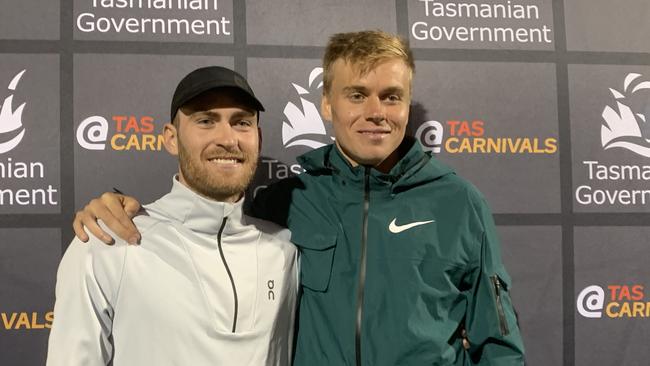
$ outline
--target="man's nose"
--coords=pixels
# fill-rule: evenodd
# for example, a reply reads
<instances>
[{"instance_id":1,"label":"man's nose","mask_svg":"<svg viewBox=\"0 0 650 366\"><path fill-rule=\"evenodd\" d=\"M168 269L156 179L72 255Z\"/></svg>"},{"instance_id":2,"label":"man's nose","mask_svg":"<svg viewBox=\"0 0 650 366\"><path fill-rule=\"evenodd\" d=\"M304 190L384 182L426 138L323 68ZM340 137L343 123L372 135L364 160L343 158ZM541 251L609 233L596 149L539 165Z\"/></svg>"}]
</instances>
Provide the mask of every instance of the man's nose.
<instances>
[{"instance_id":1,"label":"man's nose","mask_svg":"<svg viewBox=\"0 0 650 366\"><path fill-rule=\"evenodd\" d=\"M215 130L213 138L215 144L222 146L229 149L237 146L237 139L236 132L233 128L229 123L220 123Z\"/></svg>"},{"instance_id":2,"label":"man's nose","mask_svg":"<svg viewBox=\"0 0 650 366\"><path fill-rule=\"evenodd\" d=\"M372 97L368 99L367 104L366 115L367 115L366 119L374 123L380 123L385 120L385 113L383 104L381 102L380 98L376 97Z\"/></svg>"}]
</instances>

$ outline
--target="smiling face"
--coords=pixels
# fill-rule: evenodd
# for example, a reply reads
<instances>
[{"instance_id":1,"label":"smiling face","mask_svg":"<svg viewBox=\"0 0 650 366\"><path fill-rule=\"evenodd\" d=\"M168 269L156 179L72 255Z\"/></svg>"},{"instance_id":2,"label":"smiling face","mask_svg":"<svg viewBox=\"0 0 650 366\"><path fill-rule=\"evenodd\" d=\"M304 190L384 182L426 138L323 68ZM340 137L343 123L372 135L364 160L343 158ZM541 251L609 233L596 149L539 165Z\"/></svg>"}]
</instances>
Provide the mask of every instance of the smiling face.
<instances>
[{"instance_id":1,"label":"smiling face","mask_svg":"<svg viewBox=\"0 0 650 366\"><path fill-rule=\"evenodd\" d=\"M411 70L401 59L391 58L377 64L366 73L361 74L356 66L341 59L336 60L331 67L332 80L330 90L323 95L321 107L323 116L332 122L338 148L353 166L360 165L372 166L383 172L388 172L400 158L398 148L404 138L409 115Z\"/></svg>"},{"instance_id":2,"label":"smiling face","mask_svg":"<svg viewBox=\"0 0 650 366\"><path fill-rule=\"evenodd\" d=\"M258 126L258 113L247 103L246 98L230 89L216 89L204 93L193 99L178 110L174 124L167 124L164 131L165 146L170 153L179 157L179 180L195 192L217 201L234 202L240 199L253 176L256 168L260 149L260 134Z\"/></svg>"}]
</instances>

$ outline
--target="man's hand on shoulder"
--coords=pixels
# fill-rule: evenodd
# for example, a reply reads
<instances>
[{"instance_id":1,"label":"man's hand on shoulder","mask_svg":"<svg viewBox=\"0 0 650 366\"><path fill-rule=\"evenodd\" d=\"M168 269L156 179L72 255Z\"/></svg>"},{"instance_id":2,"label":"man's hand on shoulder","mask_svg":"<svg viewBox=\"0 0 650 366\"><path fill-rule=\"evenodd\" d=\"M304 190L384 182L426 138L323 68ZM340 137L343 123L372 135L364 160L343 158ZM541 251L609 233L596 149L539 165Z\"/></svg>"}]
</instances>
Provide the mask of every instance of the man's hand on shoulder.
<instances>
[{"instance_id":1,"label":"man's hand on shoulder","mask_svg":"<svg viewBox=\"0 0 650 366\"><path fill-rule=\"evenodd\" d=\"M89 204L85 206L83 210L77 212L74 219L73 228L77 237L84 242L88 241L89 237L84 228L88 229L90 233L105 243L110 245L114 243L114 239L98 225L97 220L102 220L107 227L109 228L120 238L131 244L135 244L139 243L141 236L132 219L140 209L140 203L133 197L117 193L105 192L98 198L91 200Z\"/></svg>"}]
</instances>

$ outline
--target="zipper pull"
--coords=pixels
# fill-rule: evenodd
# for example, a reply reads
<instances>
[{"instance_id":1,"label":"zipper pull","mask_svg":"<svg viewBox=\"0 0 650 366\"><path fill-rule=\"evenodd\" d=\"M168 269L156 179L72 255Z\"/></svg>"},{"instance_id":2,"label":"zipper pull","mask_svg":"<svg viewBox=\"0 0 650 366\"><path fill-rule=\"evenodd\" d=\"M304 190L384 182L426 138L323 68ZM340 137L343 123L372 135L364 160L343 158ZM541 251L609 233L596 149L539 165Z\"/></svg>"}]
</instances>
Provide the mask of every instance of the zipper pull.
<instances>
[{"instance_id":1,"label":"zipper pull","mask_svg":"<svg viewBox=\"0 0 650 366\"><path fill-rule=\"evenodd\" d=\"M501 285L499 278L496 276L494 276L495 291L497 299L498 300L500 299L500 295Z\"/></svg>"},{"instance_id":2,"label":"zipper pull","mask_svg":"<svg viewBox=\"0 0 650 366\"><path fill-rule=\"evenodd\" d=\"M493 274L490 278L493 284L495 295L495 300L498 319L501 335L505 336L509 334L509 328L507 322L504 308L502 302L501 295L501 291L502 285L498 276Z\"/></svg>"}]
</instances>

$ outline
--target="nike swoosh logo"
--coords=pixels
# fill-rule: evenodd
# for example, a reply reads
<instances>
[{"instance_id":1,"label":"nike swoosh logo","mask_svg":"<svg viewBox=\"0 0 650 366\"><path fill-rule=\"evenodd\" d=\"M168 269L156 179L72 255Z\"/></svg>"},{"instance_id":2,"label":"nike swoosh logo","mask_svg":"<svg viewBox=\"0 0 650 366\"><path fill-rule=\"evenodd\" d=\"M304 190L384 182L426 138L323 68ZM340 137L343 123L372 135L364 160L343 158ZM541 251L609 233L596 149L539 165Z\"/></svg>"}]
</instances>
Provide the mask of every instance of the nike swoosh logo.
<instances>
[{"instance_id":1,"label":"nike swoosh logo","mask_svg":"<svg viewBox=\"0 0 650 366\"><path fill-rule=\"evenodd\" d=\"M410 224L398 225L396 223L396 219L395 217L389 225L389 231L396 234L412 228L418 226L430 223L435 222L435 220L423 221L408 223Z\"/></svg>"}]
</instances>

